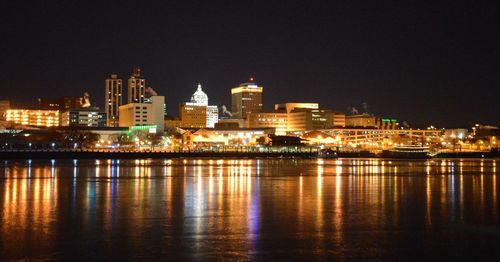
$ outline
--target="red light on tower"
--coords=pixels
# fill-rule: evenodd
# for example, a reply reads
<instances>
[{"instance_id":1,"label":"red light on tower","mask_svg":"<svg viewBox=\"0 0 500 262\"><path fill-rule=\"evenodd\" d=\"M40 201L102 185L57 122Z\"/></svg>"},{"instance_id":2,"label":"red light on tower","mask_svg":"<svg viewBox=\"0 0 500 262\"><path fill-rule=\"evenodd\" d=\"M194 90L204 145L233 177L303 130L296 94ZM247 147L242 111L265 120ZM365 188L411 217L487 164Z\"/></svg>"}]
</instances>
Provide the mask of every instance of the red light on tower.
<instances>
[{"instance_id":1,"label":"red light on tower","mask_svg":"<svg viewBox=\"0 0 500 262\"><path fill-rule=\"evenodd\" d=\"M254 81L254 77L251 76L249 79L252 83Z\"/></svg>"}]
</instances>

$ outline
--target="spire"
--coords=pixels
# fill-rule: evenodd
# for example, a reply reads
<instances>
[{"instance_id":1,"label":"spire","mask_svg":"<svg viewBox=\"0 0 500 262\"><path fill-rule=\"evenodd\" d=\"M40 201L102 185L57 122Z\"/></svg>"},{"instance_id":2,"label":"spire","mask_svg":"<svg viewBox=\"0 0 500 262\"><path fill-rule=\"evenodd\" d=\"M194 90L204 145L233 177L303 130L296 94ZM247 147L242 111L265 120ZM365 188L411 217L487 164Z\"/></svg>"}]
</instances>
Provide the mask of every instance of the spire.
<instances>
[{"instance_id":1,"label":"spire","mask_svg":"<svg viewBox=\"0 0 500 262\"><path fill-rule=\"evenodd\" d=\"M140 71L141 71L140 67L135 67L133 70L133 76L137 77L140 76Z\"/></svg>"},{"instance_id":2,"label":"spire","mask_svg":"<svg viewBox=\"0 0 500 262\"><path fill-rule=\"evenodd\" d=\"M197 90L198 91L202 91L202 87L200 83L198 83Z\"/></svg>"}]
</instances>

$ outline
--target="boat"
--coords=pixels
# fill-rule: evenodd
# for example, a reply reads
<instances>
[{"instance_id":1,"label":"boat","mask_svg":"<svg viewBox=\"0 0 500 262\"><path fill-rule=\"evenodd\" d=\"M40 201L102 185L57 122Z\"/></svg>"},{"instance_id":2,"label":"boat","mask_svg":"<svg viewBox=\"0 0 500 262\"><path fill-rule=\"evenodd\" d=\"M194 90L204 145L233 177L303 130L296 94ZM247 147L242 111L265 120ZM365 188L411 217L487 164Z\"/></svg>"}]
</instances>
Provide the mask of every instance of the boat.
<instances>
[{"instance_id":1,"label":"boat","mask_svg":"<svg viewBox=\"0 0 500 262\"><path fill-rule=\"evenodd\" d=\"M423 159L430 158L430 152L429 147L417 146L411 145L407 145L405 146L398 146L391 150L384 150L382 153L382 157L387 158L396 158L417 159Z\"/></svg>"}]
</instances>

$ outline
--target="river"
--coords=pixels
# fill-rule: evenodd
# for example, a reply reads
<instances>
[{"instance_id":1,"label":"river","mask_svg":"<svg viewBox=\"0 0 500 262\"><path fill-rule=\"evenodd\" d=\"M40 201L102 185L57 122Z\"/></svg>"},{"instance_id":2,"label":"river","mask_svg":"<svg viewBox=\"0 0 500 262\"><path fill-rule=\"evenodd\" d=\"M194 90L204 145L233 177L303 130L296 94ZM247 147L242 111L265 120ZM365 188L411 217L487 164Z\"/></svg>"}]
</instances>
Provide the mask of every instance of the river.
<instances>
[{"instance_id":1,"label":"river","mask_svg":"<svg viewBox=\"0 0 500 262\"><path fill-rule=\"evenodd\" d=\"M500 233L499 160L481 159L388 160L378 159L197 159L154 160L12 160L0 162L0 259L77 260L222 260L408 260L481 259L494 260L500 258Z\"/></svg>"}]
</instances>

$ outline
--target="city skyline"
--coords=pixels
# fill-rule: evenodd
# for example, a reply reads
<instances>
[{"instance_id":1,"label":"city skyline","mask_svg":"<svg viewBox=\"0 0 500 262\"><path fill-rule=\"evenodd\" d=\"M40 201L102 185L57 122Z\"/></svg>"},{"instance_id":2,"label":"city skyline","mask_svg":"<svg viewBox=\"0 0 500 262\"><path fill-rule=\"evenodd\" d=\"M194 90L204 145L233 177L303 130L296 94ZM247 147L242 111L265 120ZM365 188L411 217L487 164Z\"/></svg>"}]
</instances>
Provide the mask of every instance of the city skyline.
<instances>
[{"instance_id":1,"label":"city skyline","mask_svg":"<svg viewBox=\"0 0 500 262\"><path fill-rule=\"evenodd\" d=\"M325 106L321 106L347 115L366 115L381 116L376 111L372 110L366 102L358 102L360 103L351 105L344 109L340 109L335 107ZM417 128L424 128L430 126L436 126L445 128L458 127L470 127L477 123L484 124L496 124L495 120L483 122L477 121L469 121L468 123L448 126L440 123L434 123L421 119L417 120L413 119L398 119ZM302 102L309 103L318 103L322 99L310 100L294 99L286 100L268 101L265 97L265 91L262 96L263 103L262 110L270 112L275 110L277 104ZM42 99L39 97L31 97L29 103L22 103L21 100L9 100L14 108L39 108L36 101ZM102 111L106 111L107 107L104 96L97 94L97 96L90 94L90 100L93 106L97 106ZM177 106L184 101L173 101L175 106L169 105L166 101L165 104L168 116L180 117L180 112ZM258 86L262 87L262 85L253 75L249 75L246 80L242 80L240 84L233 84L233 86L226 89L229 94L234 87L250 83L254 83ZM126 83L122 88L122 106L130 102L130 84ZM59 95L46 95L41 98L48 99L56 99L65 97L79 99L78 96L80 93L67 93ZM120 81L124 78L122 74L114 73L110 73L104 82L104 93L108 95L108 82L110 78L115 77ZM230 96L227 102L215 104L219 109L219 116L223 117L221 108L224 106L231 108L232 100ZM142 67L138 66L132 68L131 73L125 79L133 78L135 71ZM158 95L165 96L165 102L170 94L167 89L166 93L159 93ZM394 117L398 116L397 110L395 112L386 114ZM144 85L143 91L153 87L149 85ZM425 124L413 124L420 121ZM84 89L82 93L89 95ZM197 83L196 86L201 86L201 83ZM145 75L141 75L143 80ZM29 97L24 95L24 98ZM154 91L156 94L156 87Z\"/></svg>"},{"instance_id":2,"label":"city skyline","mask_svg":"<svg viewBox=\"0 0 500 262\"><path fill-rule=\"evenodd\" d=\"M361 103L367 103L370 112L379 115L389 115L415 126L436 125L450 127L469 126L475 123L499 125L499 103L498 72L500 68L497 48L500 38L493 25L498 24L497 7L488 3L469 4L462 2L425 4L421 3L404 4L381 1L359 5L347 3L317 2L304 8L299 2L271 3L255 1L214 6L210 3L184 2L180 3L148 4L135 5L129 2L103 3L97 8L87 3L8 3L6 15L2 19L7 40L1 44L5 51L0 70L6 78L1 96L11 99L16 104L33 103L31 98L45 95L48 89L63 95L79 94L88 91L99 106L105 105L102 96L103 82L111 73L117 73L126 82L132 67L141 66L150 86L165 96L168 111L177 115L177 105L192 93L192 86L201 82L214 104L229 106L231 97L228 89L252 76L267 89L262 100L265 108L270 110L275 103L294 101L317 102L326 107L347 113L349 107L362 108ZM128 41L128 34L140 40ZM109 10L115 10L115 15L107 16ZM123 21L130 14L134 14L133 18Z\"/></svg>"}]
</instances>

